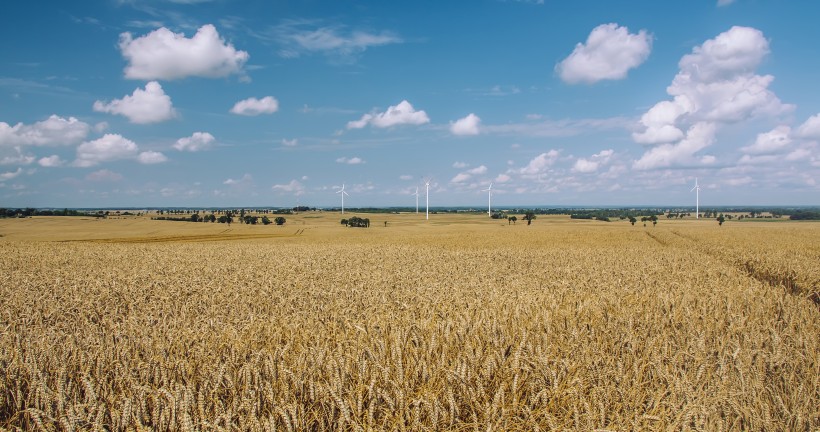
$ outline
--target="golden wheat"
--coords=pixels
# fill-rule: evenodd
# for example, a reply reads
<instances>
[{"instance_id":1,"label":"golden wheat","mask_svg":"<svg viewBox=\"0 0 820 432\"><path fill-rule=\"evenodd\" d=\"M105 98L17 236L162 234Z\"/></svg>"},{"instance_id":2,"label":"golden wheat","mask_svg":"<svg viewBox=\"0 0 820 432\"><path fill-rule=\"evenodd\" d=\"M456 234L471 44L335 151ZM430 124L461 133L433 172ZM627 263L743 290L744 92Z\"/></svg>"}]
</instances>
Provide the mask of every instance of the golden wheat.
<instances>
[{"instance_id":1,"label":"golden wheat","mask_svg":"<svg viewBox=\"0 0 820 432\"><path fill-rule=\"evenodd\" d=\"M600 223L554 224L539 220L533 226L467 225L358 230L319 225L328 235L211 242L30 242L4 238L0 245L0 365L0 427L15 429L116 430L566 430L816 430L820 425L820 310L808 297L819 289L820 227L816 224L753 225L673 223L646 228Z\"/></svg>"}]
</instances>

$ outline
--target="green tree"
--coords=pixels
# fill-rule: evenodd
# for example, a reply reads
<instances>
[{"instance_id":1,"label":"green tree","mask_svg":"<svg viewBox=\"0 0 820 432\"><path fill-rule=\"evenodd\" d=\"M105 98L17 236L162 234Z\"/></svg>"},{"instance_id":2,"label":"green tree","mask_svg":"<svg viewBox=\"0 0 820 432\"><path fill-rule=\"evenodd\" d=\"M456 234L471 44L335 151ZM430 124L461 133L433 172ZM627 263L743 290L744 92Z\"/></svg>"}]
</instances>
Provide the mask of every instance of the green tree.
<instances>
[{"instance_id":1,"label":"green tree","mask_svg":"<svg viewBox=\"0 0 820 432\"><path fill-rule=\"evenodd\" d=\"M190 217L191 222L199 222L201 219L199 214L197 213L193 213Z\"/></svg>"},{"instance_id":2,"label":"green tree","mask_svg":"<svg viewBox=\"0 0 820 432\"><path fill-rule=\"evenodd\" d=\"M658 219L656 215L651 215L653 216L650 216L649 220L651 220L653 224L653 226L656 226L657 224Z\"/></svg>"},{"instance_id":3,"label":"green tree","mask_svg":"<svg viewBox=\"0 0 820 432\"><path fill-rule=\"evenodd\" d=\"M531 225L532 221L535 219L536 219L535 213L532 211L527 211L523 217L522 216L522 220L526 220L527 221L527 225Z\"/></svg>"},{"instance_id":4,"label":"green tree","mask_svg":"<svg viewBox=\"0 0 820 432\"><path fill-rule=\"evenodd\" d=\"M633 216L629 216L629 222L630 222L633 227L637 221L637 219Z\"/></svg>"},{"instance_id":5,"label":"green tree","mask_svg":"<svg viewBox=\"0 0 820 432\"><path fill-rule=\"evenodd\" d=\"M266 216L264 216L261 218L261 222L264 224L262 225L268 225L272 223L270 219Z\"/></svg>"},{"instance_id":6,"label":"green tree","mask_svg":"<svg viewBox=\"0 0 820 432\"><path fill-rule=\"evenodd\" d=\"M718 221L720 227L725 222L725 218L723 214L722 213L715 219Z\"/></svg>"},{"instance_id":7,"label":"green tree","mask_svg":"<svg viewBox=\"0 0 820 432\"><path fill-rule=\"evenodd\" d=\"M516 223L517 219L517 217L516 216L512 216L508 218L508 225L511 221L514 225Z\"/></svg>"},{"instance_id":8,"label":"green tree","mask_svg":"<svg viewBox=\"0 0 820 432\"><path fill-rule=\"evenodd\" d=\"M280 216L279 216L274 219L274 221L275 223L280 226L285 224L286 223L286 219L284 217Z\"/></svg>"}]
</instances>

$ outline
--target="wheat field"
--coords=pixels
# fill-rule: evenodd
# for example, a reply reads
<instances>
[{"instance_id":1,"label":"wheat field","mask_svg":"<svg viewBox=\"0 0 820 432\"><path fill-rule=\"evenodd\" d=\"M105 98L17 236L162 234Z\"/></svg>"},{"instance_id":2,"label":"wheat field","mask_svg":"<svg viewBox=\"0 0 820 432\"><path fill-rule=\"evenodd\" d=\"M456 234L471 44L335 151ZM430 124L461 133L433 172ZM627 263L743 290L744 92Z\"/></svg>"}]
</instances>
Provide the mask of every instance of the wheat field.
<instances>
[{"instance_id":1,"label":"wheat field","mask_svg":"<svg viewBox=\"0 0 820 432\"><path fill-rule=\"evenodd\" d=\"M285 227L182 223L139 219L103 220L51 218L0 221L0 427L12 430L145 430L360 431L701 430L820 431L820 224L816 223L727 223L721 228L715 221L661 221L656 228L543 216L529 226L488 220L479 216L438 215L427 223L415 215L371 215L371 229L340 227L340 214L290 216Z\"/></svg>"}]
</instances>

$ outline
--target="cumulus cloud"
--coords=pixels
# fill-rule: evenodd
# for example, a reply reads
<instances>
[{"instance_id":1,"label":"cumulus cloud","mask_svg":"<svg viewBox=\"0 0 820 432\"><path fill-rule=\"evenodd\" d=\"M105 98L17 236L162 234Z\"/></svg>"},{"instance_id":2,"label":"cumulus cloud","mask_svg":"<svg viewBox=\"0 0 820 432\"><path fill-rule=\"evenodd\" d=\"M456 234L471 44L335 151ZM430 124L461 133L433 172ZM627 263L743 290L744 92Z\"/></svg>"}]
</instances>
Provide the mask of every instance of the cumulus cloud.
<instances>
[{"instance_id":1,"label":"cumulus cloud","mask_svg":"<svg viewBox=\"0 0 820 432\"><path fill-rule=\"evenodd\" d=\"M146 151L140 153L137 158L137 162L144 164L157 164L166 162L168 159L163 153L154 151Z\"/></svg>"},{"instance_id":2,"label":"cumulus cloud","mask_svg":"<svg viewBox=\"0 0 820 432\"><path fill-rule=\"evenodd\" d=\"M494 180L494 182L499 183L504 183L508 182L512 179L509 175L505 174L499 174Z\"/></svg>"},{"instance_id":3,"label":"cumulus cloud","mask_svg":"<svg viewBox=\"0 0 820 432\"><path fill-rule=\"evenodd\" d=\"M341 157L336 159L336 163L347 164L352 165L363 164L366 162L359 157L350 157L352 158L345 157Z\"/></svg>"},{"instance_id":4,"label":"cumulus cloud","mask_svg":"<svg viewBox=\"0 0 820 432\"><path fill-rule=\"evenodd\" d=\"M779 126L771 131L759 134L758 134L754 144L741 148L742 151L748 154L768 154L775 153L787 147L791 142L790 133L791 135L791 129L787 126Z\"/></svg>"},{"instance_id":5,"label":"cumulus cloud","mask_svg":"<svg viewBox=\"0 0 820 432\"><path fill-rule=\"evenodd\" d=\"M457 161L453 163L452 167L454 168L461 169L465 168L470 165L464 162Z\"/></svg>"},{"instance_id":6,"label":"cumulus cloud","mask_svg":"<svg viewBox=\"0 0 820 432\"><path fill-rule=\"evenodd\" d=\"M348 122L347 129L361 129L368 125L379 128L386 128L403 124L418 125L429 123L431 121L424 110L415 110L413 106L407 101L403 99L398 105L389 107L385 112L379 113L371 113L363 115L359 120Z\"/></svg>"},{"instance_id":7,"label":"cumulus cloud","mask_svg":"<svg viewBox=\"0 0 820 432\"><path fill-rule=\"evenodd\" d=\"M277 99L271 96L267 96L259 99L253 97L237 102L230 111L233 114L249 116L256 116L262 114L270 114L278 111L279 105Z\"/></svg>"},{"instance_id":8,"label":"cumulus cloud","mask_svg":"<svg viewBox=\"0 0 820 432\"><path fill-rule=\"evenodd\" d=\"M711 145L714 141L716 127L715 123L701 122L694 125L688 130L684 139L679 142L674 144L670 143L660 145L653 148L648 151L638 160L633 164L633 168L641 170L670 167L675 166L696 165L703 162L710 163L715 162L713 157L705 156L699 159L695 157L695 153Z\"/></svg>"},{"instance_id":9,"label":"cumulus cloud","mask_svg":"<svg viewBox=\"0 0 820 432\"><path fill-rule=\"evenodd\" d=\"M299 20L291 20L282 23L274 28L274 36L281 45L280 55L287 58L294 58L305 54L322 53L343 61L351 61L370 47L389 45L404 42L399 36L387 31L376 33L358 30L350 31L341 26L317 26L315 21Z\"/></svg>"},{"instance_id":10,"label":"cumulus cloud","mask_svg":"<svg viewBox=\"0 0 820 432\"><path fill-rule=\"evenodd\" d=\"M4 153L8 153L0 146L0 155L2 155L0 159L0 165L29 165L37 159L33 155L29 154L25 154L21 146L14 146L12 150L14 153L3 155Z\"/></svg>"},{"instance_id":11,"label":"cumulus cloud","mask_svg":"<svg viewBox=\"0 0 820 432\"><path fill-rule=\"evenodd\" d=\"M294 147L298 145L298 139L294 139L296 138L290 140L286 139L282 139L282 145L288 147Z\"/></svg>"},{"instance_id":12,"label":"cumulus cloud","mask_svg":"<svg viewBox=\"0 0 820 432\"><path fill-rule=\"evenodd\" d=\"M22 168L17 167L19 168L15 171L7 172L0 173L0 181L5 181L13 179L23 173L23 172Z\"/></svg>"},{"instance_id":13,"label":"cumulus cloud","mask_svg":"<svg viewBox=\"0 0 820 432\"><path fill-rule=\"evenodd\" d=\"M85 142L79 145L76 151L77 155L74 165L80 167L90 167L105 162L126 159L134 159L138 154L138 145L132 141L125 138L118 134L107 134L96 140Z\"/></svg>"},{"instance_id":14,"label":"cumulus cloud","mask_svg":"<svg viewBox=\"0 0 820 432\"><path fill-rule=\"evenodd\" d=\"M43 167L58 167L63 165L66 163L57 155L51 155L53 156L44 157L38 160L38 164Z\"/></svg>"},{"instance_id":15,"label":"cumulus cloud","mask_svg":"<svg viewBox=\"0 0 820 432\"><path fill-rule=\"evenodd\" d=\"M520 173L526 175L537 175L542 173L556 162L560 153L553 149L546 153L542 153L531 160L525 167L520 169Z\"/></svg>"},{"instance_id":16,"label":"cumulus cloud","mask_svg":"<svg viewBox=\"0 0 820 432\"><path fill-rule=\"evenodd\" d=\"M241 178L237 179L233 179L229 178L224 181L223 184L231 186L241 186L249 184L252 182L252 178L251 174L245 173Z\"/></svg>"},{"instance_id":17,"label":"cumulus cloud","mask_svg":"<svg viewBox=\"0 0 820 432\"><path fill-rule=\"evenodd\" d=\"M658 102L643 115L640 122L642 130L634 132L631 137L638 143L654 146L643 155L633 166L639 169L647 169L685 165L710 164L715 162L714 156L707 155L698 157L694 154L712 144L717 128L721 125L740 122L759 117L777 117L793 110L794 106L785 104L768 88L775 77L757 75L753 73L769 52L769 43L758 29L736 26L694 48L691 53L683 56L679 62L679 70L667 90L672 99Z\"/></svg>"},{"instance_id":18,"label":"cumulus cloud","mask_svg":"<svg viewBox=\"0 0 820 432\"><path fill-rule=\"evenodd\" d=\"M453 183L462 183L470 180L473 176L478 175L482 175L487 173L488 169L485 165L482 165L477 167L467 170L456 175L451 181Z\"/></svg>"},{"instance_id":19,"label":"cumulus cloud","mask_svg":"<svg viewBox=\"0 0 820 432\"><path fill-rule=\"evenodd\" d=\"M304 191L304 186L298 181L294 179L288 183L284 184L277 184L272 186L272 190L279 192L286 193L291 193L302 194Z\"/></svg>"},{"instance_id":20,"label":"cumulus cloud","mask_svg":"<svg viewBox=\"0 0 820 432\"><path fill-rule=\"evenodd\" d=\"M808 119L802 125L798 127L797 131L797 135L802 138L820 140L820 114L816 114Z\"/></svg>"},{"instance_id":21,"label":"cumulus cloud","mask_svg":"<svg viewBox=\"0 0 820 432\"><path fill-rule=\"evenodd\" d=\"M481 121L479 117L472 113L454 122L450 122L450 132L455 135L465 136L466 135L477 135L480 133L479 128Z\"/></svg>"},{"instance_id":22,"label":"cumulus cloud","mask_svg":"<svg viewBox=\"0 0 820 432\"><path fill-rule=\"evenodd\" d=\"M573 166L572 171L580 173L590 173L598 171L598 169L608 163L615 151L608 149L593 155L589 158L578 158Z\"/></svg>"},{"instance_id":23,"label":"cumulus cloud","mask_svg":"<svg viewBox=\"0 0 820 432\"><path fill-rule=\"evenodd\" d=\"M222 39L212 24L201 26L192 38L186 38L183 33L176 34L164 27L136 39L128 32L120 34L119 47L128 64L125 69L125 77L130 79L151 80L171 80L194 76L211 78L224 77L234 74L242 74L244 65L250 56L247 52L236 50L233 46Z\"/></svg>"},{"instance_id":24,"label":"cumulus cloud","mask_svg":"<svg viewBox=\"0 0 820 432\"><path fill-rule=\"evenodd\" d=\"M55 115L51 115L46 120L27 125L20 123L12 126L4 122L0 122L0 147L5 146L46 146L69 145L78 143L85 139L91 129L90 125L73 117L65 118Z\"/></svg>"},{"instance_id":25,"label":"cumulus cloud","mask_svg":"<svg viewBox=\"0 0 820 432\"><path fill-rule=\"evenodd\" d=\"M629 70L637 67L647 59L651 51L652 45L652 36L645 30L641 30L636 34L630 34L628 28L613 23L601 25L593 29L587 39L586 43L578 43L572 53L556 66L556 70L563 81L571 84L584 83L590 84L603 80L617 80L626 78Z\"/></svg>"},{"instance_id":26,"label":"cumulus cloud","mask_svg":"<svg viewBox=\"0 0 820 432\"><path fill-rule=\"evenodd\" d=\"M173 147L175 149L179 151L184 151L195 152L207 149L216 140L209 132L195 132L189 137L184 137L177 140Z\"/></svg>"},{"instance_id":27,"label":"cumulus cloud","mask_svg":"<svg viewBox=\"0 0 820 432\"><path fill-rule=\"evenodd\" d=\"M102 169L88 174L85 178L86 180L98 182L113 182L122 180L123 176L120 174L106 169Z\"/></svg>"},{"instance_id":28,"label":"cumulus cloud","mask_svg":"<svg viewBox=\"0 0 820 432\"><path fill-rule=\"evenodd\" d=\"M176 112L172 105L170 97L165 94L160 84L154 81L147 83L144 90L139 88L135 89L132 95L127 95L120 99L115 99L108 103L97 100L93 106L94 111L108 113L118 115L122 115L128 118L130 122L138 124L144 124L155 123L165 121L176 117Z\"/></svg>"}]
</instances>

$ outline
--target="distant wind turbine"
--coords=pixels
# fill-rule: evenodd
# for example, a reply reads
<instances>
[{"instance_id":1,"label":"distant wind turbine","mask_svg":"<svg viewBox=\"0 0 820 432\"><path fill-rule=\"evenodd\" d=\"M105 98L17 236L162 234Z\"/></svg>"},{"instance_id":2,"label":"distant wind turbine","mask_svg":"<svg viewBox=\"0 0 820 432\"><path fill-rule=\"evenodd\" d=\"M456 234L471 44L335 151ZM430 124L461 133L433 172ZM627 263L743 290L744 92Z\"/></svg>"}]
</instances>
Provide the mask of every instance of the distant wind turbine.
<instances>
[{"instance_id":1,"label":"distant wind turbine","mask_svg":"<svg viewBox=\"0 0 820 432\"><path fill-rule=\"evenodd\" d=\"M350 196L349 195L344 189L345 189L345 185L343 184L342 188L338 191L335 193L340 194L341 194L342 201L342 205L341 210L342 216L344 213L344 196L346 195Z\"/></svg>"},{"instance_id":2,"label":"distant wind turbine","mask_svg":"<svg viewBox=\"0 0 820 432\"><path fill-rule=\"evenodd\" d=\"M430 179L425 179L426 199L426 219L429 220L429 191Z\"/></svg>"},{"instance_id":3,"label":"distant wind turbine","mask_svg":"<svg viewBox=\"0 0 820 432\"><path fill-rule=\"evenodd\" d=\"M492 217L491 214L491 205L492 187L492 181L487 189L483 190L488 192L488 217Z\"/></svg>"},{"instance_id":4,"label":"distant wind turbine","mask_svg":"<svg viewBox=\"0 0 820 432\"><path fill-rule=\"evenodd\" d=\"M419 204L418 199L419 201L419 194L418 187L416 187L416 190L414 194L416 198L416 214L418 214L418 210Z\"/></svg>"},{"instance_id":5,"label":"distant wind turbine","mask_svg":"<svg viewBox=\"0 0 820 432\"><path fill-rule=\"evenodd\" d=\"M699 219L699 194L700 186L699 188L697 177L696 178L695 184L694 187L689 191L695 191L696 193L696 219Z\"/></svg>"}]
</instances>

